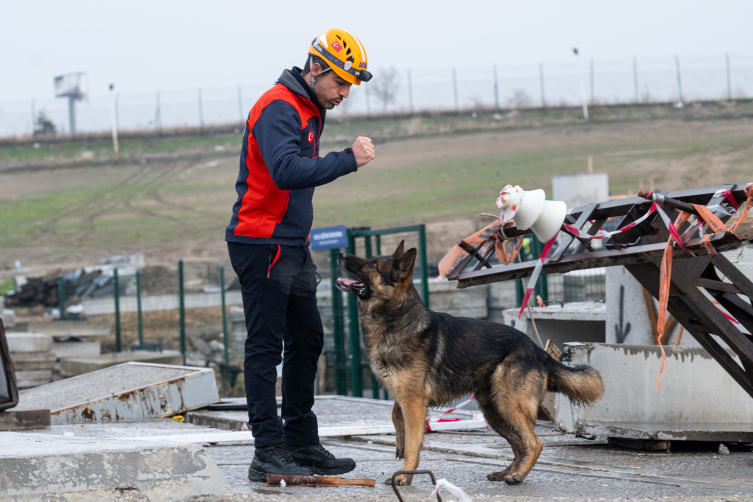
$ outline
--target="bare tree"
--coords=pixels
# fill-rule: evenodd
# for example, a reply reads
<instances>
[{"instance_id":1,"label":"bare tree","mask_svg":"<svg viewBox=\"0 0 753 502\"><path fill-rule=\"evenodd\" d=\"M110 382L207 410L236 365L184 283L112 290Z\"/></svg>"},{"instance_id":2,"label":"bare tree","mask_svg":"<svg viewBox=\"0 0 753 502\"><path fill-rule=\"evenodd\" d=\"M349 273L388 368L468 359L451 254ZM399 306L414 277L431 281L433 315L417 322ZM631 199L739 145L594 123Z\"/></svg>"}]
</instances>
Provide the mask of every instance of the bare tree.
<instances>
[{"instance_id":1,"label":"bare tree","mask_svg":"<svg viewBox=\"0 0 753 502\"><path fill-rule=\"evenodd\" d=\"M374 77L373 83L365 85L370 85L376 97L383 104L383 111L386 111L388 106L394 103L398 92L400 79L397 69L394 67L390 67L379 71L380 72Z\"/></svg>"},{"instance_id":2,"label":"bare tree","mask_svg":"<svg viewBox=\"0 0 753 502\"><path fill-rule=\"evenodd\" d=\"M521 89L515 89L512 96L509 98L507 103L509 108L517 109L524 108L530 108L532 104L532 100L525 90Z\"/></svg>"}]
</instances>

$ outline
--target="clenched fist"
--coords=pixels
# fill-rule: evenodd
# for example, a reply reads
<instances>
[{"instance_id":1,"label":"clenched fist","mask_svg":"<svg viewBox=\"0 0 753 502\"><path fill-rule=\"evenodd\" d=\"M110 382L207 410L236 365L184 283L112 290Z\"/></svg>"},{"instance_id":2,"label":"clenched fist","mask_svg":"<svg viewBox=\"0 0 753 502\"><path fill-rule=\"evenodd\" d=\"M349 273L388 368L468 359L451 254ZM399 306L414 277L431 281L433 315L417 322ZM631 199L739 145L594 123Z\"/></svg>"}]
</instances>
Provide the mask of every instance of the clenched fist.
<instances>
[{"instance_id":1,"label":"clenched fist","mask_svg":"<svg viewBox=\"0 0 753 502\"><path fill-rule=\"evenodd\" d=\"M353 144L352 147L357 163L357 167L362 167L375 158L374 146L371 140L366 137L358 137Z\"/></svg>"}]
</instances>

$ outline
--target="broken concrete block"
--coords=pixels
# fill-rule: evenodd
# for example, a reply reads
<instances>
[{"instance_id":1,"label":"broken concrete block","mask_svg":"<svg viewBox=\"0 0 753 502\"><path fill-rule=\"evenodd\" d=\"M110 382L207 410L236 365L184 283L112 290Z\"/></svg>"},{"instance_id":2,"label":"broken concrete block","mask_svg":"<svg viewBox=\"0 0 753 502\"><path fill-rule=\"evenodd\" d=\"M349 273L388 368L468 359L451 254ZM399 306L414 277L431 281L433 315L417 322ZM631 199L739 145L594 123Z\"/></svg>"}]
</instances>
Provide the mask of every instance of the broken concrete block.
<instances>
[{"instance_id":1,"label":"broken concrete block","mask_svg":"<svg viewBox=\"0 0 753 502\"><path fill-rule=\"evenodd\" d=\"M13 332L8 332L6 335L8 343L8 347L11 354L22 352L49 352L52 345L52 338L50 335L39 333Z\"/></svg>"},{"instance_id":2,"label":"broken concrete block","mask_svg":"<svg viewBox=\"0 0 753 502\"><path fill-rule=\"evenodd\" d=\"M42 385L49 384L52 380L52 368L41 370L15 370L16 382L19 389L28 389Z\"/></svg>"},{"instance_id":3,"label":"broken concrete block","mask_svg":"<svg viewBox=\"0 0 753 502\"><path fill-rule=\"evenodd\" d=\"M567 433L636 439L753 442L753 401L708 352L700 348L663 346L668 360L661 378L661 388L656 388L657 375L661 366L661 352L659 346L602 344L589 343L576 345L566 345L561 361L569 366L590 365L600 373L605 389L603 397L592 406L578 407L562 394L557 393L555 403L558 426ZM728 351L731 357L740 362L732 351Z\"/></svg>"},{"instance_id":4,"label":"broken concrete block","mask_svg":"<svg viewBox=\"0 0 753 502\"><path fill-rule=\"evenodd\" d=\"M9 500L88 500L107 501L122 500L124 489L129 491L128 499L149 500L155 502L181 500L192 495L229 493L233 490L215 463L198 444L177 445L156 441L148 445L128 440L68 437L45 434L4 432L0 436L0 443L4 445L0 452L0 493Z\"/></svg>"},{"instance_id":5,"label":"broken concrete block","mask_svg":"<svg viewBox=\"0 0 753 502\"><path fill-rule=\"evenodd\" d=\"M15 313L13 310L7 309L0 307L0 318L3 322L4 326L6 329L15 327Z\"/></svg>"},{"instance_id":6,"label":"broken concrete block","mask_svg":"<svg viewBox=\"0 0 753 502\"><path fill-rule=\"evenodd\" d=\"M50 370L54 365L56 361L56 357L54 353L50 352L20 352L12 354L12 359L16 373L17 375L19 371L40 370Z\"/></svg>"},{"instance_id":7,"label":"broken concrete block","mask_svg":"<svg viewBox=\"0 0 753 502\"><path fill-rule=\"evenodd\" d=\"M57 358L65 358L86 357L97 356L101 354L101 342L98 340L85 340L74 338L54 338L51 350Z\"/></svg>"},{"instance_id":8,"label":"broken concrete block","mask_svg":"<svg viewBox=\"0 0 753 502\"><path fill-rule=\"evenodd\" d=\"M181 352L175 351L167 350L162 352L138 351L114 353L83 357L73 357L64 359L60 361L60 371L62 376L69 377L81 375L106 368L129 362L140 362L157 364L180 365L184 362Z\"/></svg>"},{"instance_id":9,"label":"broken concrete block","mask_svg":"<svg viewBox=\"0 0 753 502\"><path fill-rule=\"evenodd\" d=\"M109 321L52 321L48 322L27 322L27 331L31 332L44 333L54 337L109 337L111 334L111 326Z\"/></svg>"},{"instance_id":10,"label":"broken concrete block","mask_svg":"<svg viewBox=\"0 0 753 502\"><path fill-rule=\"evenodd\" d=\"M13 409L21 410L46 408L51 410L52 424L60 424L115 421L119 420L134 421L156 418L164 418L220 402L213 369L138 363L130 362L19 392L19 405Z\"/></svg>"}]
</instances>

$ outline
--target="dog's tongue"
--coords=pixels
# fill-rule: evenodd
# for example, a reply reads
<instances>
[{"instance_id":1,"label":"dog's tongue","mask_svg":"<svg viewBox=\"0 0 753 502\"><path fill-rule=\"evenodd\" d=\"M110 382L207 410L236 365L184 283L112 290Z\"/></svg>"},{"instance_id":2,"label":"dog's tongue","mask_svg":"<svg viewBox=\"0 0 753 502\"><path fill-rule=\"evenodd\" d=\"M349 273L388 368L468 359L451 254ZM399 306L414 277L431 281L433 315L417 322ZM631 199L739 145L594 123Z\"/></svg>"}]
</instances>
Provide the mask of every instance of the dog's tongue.
<instances>
[{"instance_id":1,"label":"dog's tongue","mask_svg":"<svg viewBox=\"0 0 753 502\"><path fill-rule=\"evenodd\" d=\"M341 277L337 279L337 283L341 283L347 286L349 286L360 282L355 279L349 278L345 278Z\"/></svg>"}]
</instances>

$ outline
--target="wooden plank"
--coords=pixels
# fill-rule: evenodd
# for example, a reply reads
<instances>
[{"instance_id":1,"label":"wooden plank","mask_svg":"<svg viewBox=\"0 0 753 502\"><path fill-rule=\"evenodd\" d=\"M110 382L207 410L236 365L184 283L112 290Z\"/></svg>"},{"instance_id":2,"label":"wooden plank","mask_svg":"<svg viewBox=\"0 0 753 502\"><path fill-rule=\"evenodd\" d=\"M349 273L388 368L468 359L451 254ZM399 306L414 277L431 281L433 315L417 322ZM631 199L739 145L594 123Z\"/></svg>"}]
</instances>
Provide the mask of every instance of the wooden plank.
<instances>
[{"instance_id":1,"label":"wooden plank","mask_svg":"<svg viewBox=\"0 0 753 502\"><path fill-rule=\"evenodd\" d=\"M753 364L753 343L700 291L696 290L686 295L688 301L692 303L697 314L702 313L706 318L703 322L710 328L712 333L721 337L740 358L743 361L749 364ZM711 325L706 321L710 321Z\"/></svg>"},{"instance_id":2,"label":"wooden plank","mask_svg":"<svg viewBox=\"0 0 753 502\"><path fill-rule=\"evenodd\" d=\"M694 304L690 302L687 295L669 296L668 310L680 323L699 343L752 398L753 396L753 379L717 341L710 334L712 324L702 312L698 312ZM647 263L626 266L626 268L653 297L658 297L659 289L659 268L657 264Z\"/></svg>"},{"instance_id":3,"label":"wooden plank","mask_svg":"<svg viewBox=\"0 0 753 502\"><path fill-rule=\"evenodd\" d=\"M605 219L595 220L593 225L587 230L588 235L596 235L601 227L607 220ZM582 240L579 246L574 254L579 254L583 252L590 247L592 240ZM593 251L593 249L590 250Z\"/></svg>"},{"instance_id":4,"label":"wooden plank","mask_svg":"<svg viewBox=\"0 0 753 502\"><path fill-rule=\"evenodd\" d=\"M50 410L29 410L19 411L8 410L0 412L0 431L26 430L44 428L50 427L51 423L51 417Z\"/></svg>"},{"instance_id":5,"label":"wooden plank","mask_svg":"<svg viewBox=\"0 0 753 502\"><path fill-rule=\"evenodd\" d=\"M730 292L736 294L743 294L739 288L733 284L723 282L709 279L699 278L696 282L695 286L717 291L721 291Z\"/></svg>"},{"instance_id":6,"label":"wooden plank","mask_svg":"<svg viewBox=\"0 0 753 502\"><path fill-rule=\"evenodd\" d=\"M717 254L712 261L715 266L728 278L746 295L753 300L753 282L723 255Z\"/></svg>"},{"instance_id":7,"label":"wooden plank","mask_svg":"<svg viewBox=\"0 0 753 502\"><path fill-rule=\"evenodd\" d=\"M591 214L597 206L597 204L593 203L580 208L580 215L574 225L577 229L581 229L590 218L591 220ZM560 245L551 258L550 261L555 262L559 261L575 238L575 237L568 233L563 239Z\"/></svg>"}]
</instances>

